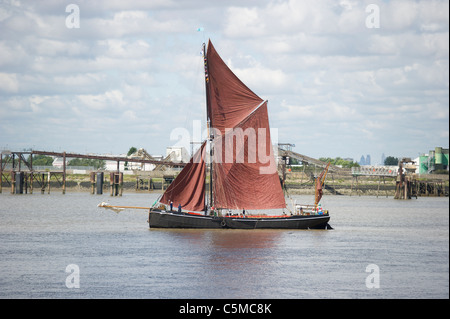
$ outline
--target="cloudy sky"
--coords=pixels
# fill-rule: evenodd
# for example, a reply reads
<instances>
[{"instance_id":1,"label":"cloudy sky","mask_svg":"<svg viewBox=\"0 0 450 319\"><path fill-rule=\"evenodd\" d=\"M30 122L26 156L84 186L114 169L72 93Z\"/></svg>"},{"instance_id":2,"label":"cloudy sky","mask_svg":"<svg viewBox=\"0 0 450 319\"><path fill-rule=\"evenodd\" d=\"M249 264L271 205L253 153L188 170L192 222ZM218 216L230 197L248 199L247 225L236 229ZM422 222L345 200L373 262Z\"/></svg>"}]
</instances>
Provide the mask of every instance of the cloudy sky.
<instances>
[{"instance_id":1,"label":"cloudy sky","mask_svg":"<svg viewBox=\"0 0 450 319\"><path fill-rule=\"evenodd\" d=\"M142 147L152 154L165 154L167 146L186 143L189 139L177 137L183 131L193 135L193 127L205 125L205 103L201 48L202 43L210 38L221 56L238 76L258 95L269 100L270 127L278 129L278 141L295 144L295 151L313 157L350 157L358 161L362 155L371 154L372 163L379 163L381 156L415 157L438 146L449 147L449 1L423 1L289 0L243 0L215 1L193 0L100 0L96 1L72 0L0 0L0 149L20 150L28 149L91 153L126 153L131 146Z\"/></svg>"}]
</instances>

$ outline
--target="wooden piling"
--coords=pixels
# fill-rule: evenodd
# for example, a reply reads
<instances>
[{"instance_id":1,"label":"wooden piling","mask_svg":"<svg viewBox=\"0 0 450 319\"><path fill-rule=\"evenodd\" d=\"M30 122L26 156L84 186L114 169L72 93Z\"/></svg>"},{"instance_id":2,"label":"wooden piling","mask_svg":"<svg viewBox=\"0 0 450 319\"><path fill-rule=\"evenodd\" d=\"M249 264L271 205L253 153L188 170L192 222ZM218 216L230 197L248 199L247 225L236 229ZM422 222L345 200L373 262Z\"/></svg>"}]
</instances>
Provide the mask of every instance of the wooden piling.
<instances>
[{"instance_id":1,"label":"wooden piling","mask_svg":"<svg viewBox=\"0 0 450 319\"><path fill-rule=\"evenodd\" d=\"M114 172L110 172L110 196L114 196Z\"/></svg>"},{"instance_id":2,"label":"wooden piling","mask_svg":"<svg viewBox=\"0 0 450 319\"><path fill-rule=\"evenodd\" d=\"M120 172L119 175L119 196L122 196L123 192L123 172Z\"/></svg>"},{"instance_id":3,"label":"wooden piling","mask_svg":"<svg viewBox=\"0 0 450 319\"><path fill-rule=\"evenodd\" d=\"M45 181L44 177L45 179L44 175L45 176L42 172L41 177L41 183L42 181L41 186L41 194L44 194L45 190Z\"/></svg>"},{"instance_id":4,"label":"wooden piling","mask_svg":"<svg viewBox=\"0 0 450 319\"><path fill-rule=\"evenodd\" d=\"M29 185L30 189L30 194L33 194L33 172L30 172L29 178L30 180L30 187Z\"/></svg>"},{"instance_id":5,"label":"wooden piling","mask_svg":"<svg viewBox=\"0 0 450 319\"><path fill-rule=\"evenodd\" d=\"M113 194L114 196L118 196L118 191L119 177L117 172L114 172L113 175Z\"/></svg>"},{"instance_id":6,"label":"wooden piling","mask_svg":"<svg viewBox=\"0 0 450 319\"><path fill-rule=\"evenodd\" d=\"M15 172L15 194L23 194L24 182L24 172L22 172L18 171L20 172Z\"/></svg>"},{"instance_id":7,"label":"wooden piling","mask_svg":"<svg viewBox=\"0 0 450 319\"><path fill-rule=\"evenodd\" d=\"M15 192L15 172L13 171L11 171L11 194L14 194Z\"/></svg>"},{"instance_id":8,"label":"wooden piling","mask_svg":"<svg viewBox=\"0 0 450 319\"><path fill-rule=\"evenodd\" d=\"M121 172L110 172L110 196L122 196L123 192L123 173Z\"/></svg>"},{"instance_id":9,"label":"wooden piling","mask_svg":"<svg viewBox=\"0 0 450 319\"><path fill-rule=\"evenodd\" d=\"M409 182L410 181L406 178L405 177L404 188L404 199L408 199L409 195L408 192L409 186L408 188Z\"/></svg>"},{"instance_id":10,"label":"wooden piling","mask_svg":"<svg viewBox=\"0 0 450 319\"><path fill-rule=\"evenodd\" d=\"M24 173L23 188L25 194L28 194L28 184L29 174Z\"/></svg>"},{"instance_id":11,"label":"wooden piling","mask_svg":"<svg viewBox=\"0 0 450 319\"><path fill-rule=\"evenodd\" d=\"M29 188L30 186L30 194L34 193L33 192L33 174L34 176L33 169L33 157L31 153L29 157L30 163L29 162L30 167L29 165L30 170L29 179L30 183Z\"/></svg>"},{"instance_id":12,"label":"wooden piling","mask_svg":"<svg viewBox=\"0 0 450 319\"><path fill-rule=\"evenodd\" d=\"M66 190L66 152L63 152L63 168L62 185L62 194L65 194Z\"/></svg>"},{"instance_id":13,"label":"wooden piling","mask_svg":"<svg viewBox=\"0 0 450 319\"><path fill-rule=\"evenodd\" d=\"M113 180L113 196L117 196L118 194L118 177L117 172L113 172L113 176L112 174Z\"/></svg>"},{"instance_id":14,"label":"wooden piling","mask_svg":"<svg viewBox=\"0 0 450 319\"><path fill-rule=\"evenodd\" d=\"M90 178L91 190L91 194L95 194L95 172L90 172Z\"/></svg>"},{"instance_id":15,"label":"wooden piling","mask_svg":"<svg viewBox=\"0 0 450 319\"><path fill-rule=\"evenodd\" d=\"M98 172L97 175L97 181L96 185L97 191L97 195L102 195L103 193L103 182L104 176L103 172Z\"/></svg>"},{"instance_id":16,"label":"wooden piling","mask_svg":"<svg viewBox=\"0 0 450 319\"><path fill-rule=\"evenodd\" d=\"M50 194L50 186L51 182L50 184L51 178L51 172L48 172L47 179L48 194Z\"/></svg>"}]
</instances>

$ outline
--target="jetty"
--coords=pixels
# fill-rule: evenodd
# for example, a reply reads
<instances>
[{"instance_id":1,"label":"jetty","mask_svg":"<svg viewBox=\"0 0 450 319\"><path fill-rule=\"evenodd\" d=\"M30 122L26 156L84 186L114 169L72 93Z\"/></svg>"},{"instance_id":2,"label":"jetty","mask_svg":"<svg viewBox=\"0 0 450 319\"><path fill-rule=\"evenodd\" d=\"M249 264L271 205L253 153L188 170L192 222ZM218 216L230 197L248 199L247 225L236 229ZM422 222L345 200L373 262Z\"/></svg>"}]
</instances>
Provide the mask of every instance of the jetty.
<instances>
[{"instance_id":1,"label":"jetty","mask_svg":"<svg viewBox=\"0 0 450 319\"><path fill-rule=\"evenodd\" d=\"M107 191L112 196L121 196L125 190L139 192L163 191L169 186L185 163L172 161L167 158L163 160L157 160L147 156L137 157L132 155L120 157L116 156L43 151L34 150L17 152L5 151L0 152L0 193L6 189L12 194L31 194L36 191L50 194L51 189L59 189L64 195L67 189L75 191L88 191L92 194L102 194ZM402 159L398 166L366 166L347 168L330 165L323 188L324 194L335 195L362 196L363 195L393 197L397 199L409 199L424 196L430 197L449 196L449 174L418 174L408 169L410 159ZM279 144L278 153L278 168L281 182L284 189L291 194L311 195L315 179L327 164L317 159L292 151L293 144ZM93 167L71 167L66 165L66 158L84 158L117 162L112 170L98 170ZM33 155L44 155L62 158L62 166L59 168L51 166L47 167L34 166L33 161ZM123 162L147 164L155 164L153 171L136 170L123 171ZM295 169L289 164L289 158L294 158L303 164Z\"/></svg>"},{"instance_id":2,"label":"jetty","mask_svg":"<svg viewBox=\"0 0 450 319\"><path fill-rule=\"evenodd\" d=\"M170 167L183 167L187 163L167 161L162 161L151 159L142 159L131 157L122 157L102 155L82 154L63 152L40 151L35 150L31 151L23 151L19 152L3 151L0 154L0 192L1 194L4 181L10 188L12 194L33 193L33 186L37 183L42 194L46 191L50 194L50 186L52 181L57 183L62 189L64 195L66 191L67 171L66 158L80 158L111 161L117 162L117 170L113 172L109 172L109 181L112 196L122 195L123 187L123 172L119 171L120 162L132 162L144 164L153 164L159 167L165 166ZM43 170L33 168L33 155L44 155L48 156L61 157L63 161L62 167L59 171L55 168ZM100 171L98 172L90 172L91 193L103 194L105 172Z\"/></svg>"},{"instance_id":3,"label":"jetty","mask_svg":"<svg viewBox=\"0 0 450 319\"><path fill-rule=\"evenodd\" d=\"M330 165L327 178L323 186L324 192L333 195L340 195L359 196L366 195L387 197L392 196L396 199L407 199L416 198L421 196L432 197L449 196L449 174L418 174L406 164L412 163L411 158L402 158L399 162L399 166L366 166L347 168ZM304 194L309 194L316 177L327 164L319 160L292 151L294 144L282 143L278 150L278 154L280 158L279 167L283 186L291 193ZM293 158L303 163L300 171L292 172L287 171L288 163L288 158Z\"/></svg>"}]
</instances>

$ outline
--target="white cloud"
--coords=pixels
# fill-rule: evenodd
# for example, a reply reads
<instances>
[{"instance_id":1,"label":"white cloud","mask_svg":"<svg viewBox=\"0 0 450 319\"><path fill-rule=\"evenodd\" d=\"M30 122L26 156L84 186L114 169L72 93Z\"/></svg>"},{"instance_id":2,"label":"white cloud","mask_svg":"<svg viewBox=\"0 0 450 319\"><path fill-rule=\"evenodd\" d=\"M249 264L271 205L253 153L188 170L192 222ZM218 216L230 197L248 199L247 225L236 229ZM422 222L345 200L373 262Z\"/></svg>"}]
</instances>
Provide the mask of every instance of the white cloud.
<instances>
[{"instance_id":1,"label":"white cloud","mask_svg":"<svg viewBox=\"0 0 450 319\"><path fill-rule=\"evenodd\" d=\"M245 83L252 83L252 90L256 92L261 92L258 94L263 95L272 94L285 88L288 83L288 78L286 74L284 74L282 70L278 69L270 69L263 66L258 63L257 65L247 68L234 68L233 70L236 75Z\"/></svg>"},{"instance_id":2,"label":"white cloud","mask_svg":"<svg viewBox=\"0 0 450 319\"><path fill-rule=\"evenodd\" d=\"M2 91L8 93L17 93L19 89L19 83L17 79L17 75L15 74L4 73L0 73L0 91Z\"/></svg>"},{"instance_id":3,"label":"white cloud","mask_svg":"<svg viewBox=\"0 0 450 319\"><path fill-rule=\"evenodd\" d=\"M89 52L89 46L84 43L80 41L70 42L72 41L55 40L42 38L40 39L30 39L26 42L33 46L36 55L41 56L57 57L60 56L78 56L90 53Z\"/></svg>"},{"instance_id":4,"label":"white cloud","mask_svg":"<svg viewBox=\"0 0 450 319\"><path fill-rule=\"evenodd\" d=\"M122 92L118 90L114 90L108 91L102 94L92 95L93 94L85 95L79 95L78 98L82 104L91 109L98 110L106 111L110 108L113 109L117 106L122 107L124 104L124 96Z\"/></svg>"},{"instance_id":5,"label":"white cloud","mask_svg":"<svg viewBox=\"0 0 450 319\"><path fill-rule=\"evenodd\" d=\"M233 37L251 37L264 35L265 31L265 27L263 19L259 17L257 8L250 8L232 7L227 10L227 24L224 31L228 36Z\"/></svg>"},{"instance_id":6,"label":"white cloud","mask_svg":"<svg viewBox=\"0 0 450 319\"><path fill-rule=\"evenodd\" d=\"M216 48L224 59L249 88L269 101L270 124L279 128L280 139L302 146L301 153L313 156L352 156L357 159L373 147L375 152L395 152L403 144L392 137L414 126L418 131L410 131L414 138L404 142L404 152L414 149L412 156L435 146L448 146L449 34L448 1L296 0L281 0L208 2L193 0L181 1L77 1L80 11L80 29L69 29L65 27L66 7L56 0L35 1L4 1L0 6L0 133L3 141L13 140L11 125L22 126L24 140L17 141L18 147L32 143L24 137L35 136L52 146L62 141L37 126L42 115L63 132L74 132L66 142L76 151L126 150L133 144L157 150L162 153L171 142L168 133L172 127L185 127L194 119L204 118L205 105L201 43L211 37ZM379 29L368 29L365 24L368 4L379 5L381 25ZM119 134L114 131L119 126L127 127L126 133ZM91 140L92 133L100 137L101 142ZM361 137L371 140L370 144L358 141ZM201 25L203 32L196 31Z\"/></svg>"}]
</instances>

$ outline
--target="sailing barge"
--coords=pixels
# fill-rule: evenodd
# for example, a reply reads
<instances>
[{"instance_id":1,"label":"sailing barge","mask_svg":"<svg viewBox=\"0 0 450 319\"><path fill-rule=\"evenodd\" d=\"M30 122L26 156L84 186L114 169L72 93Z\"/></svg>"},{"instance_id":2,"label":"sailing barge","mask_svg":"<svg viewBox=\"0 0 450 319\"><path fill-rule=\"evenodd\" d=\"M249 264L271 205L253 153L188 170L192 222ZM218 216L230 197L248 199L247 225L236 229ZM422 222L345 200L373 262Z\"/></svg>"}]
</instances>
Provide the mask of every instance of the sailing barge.
<instances>
[{"instance_id":1,"label":"sailing barge","mask_svg":"<svg viewBox=\"0 0 450 319\"><path fill-rule=\"evenodd\" d=\"M324 172L317 180L315 205L309 210L300 208L293 213L275 216L245 214L250 210L254 211L286 209L286 202L275 162L270 136L267 103L253 92L231 71L218 54L210 40L206 51L204 43L203 50L205 77L208 137L161 197L150 210L148 222L151 228L212 228L259 229L263 228L278 229L330 229L328 222L330 218L328 211L318 211L317 204L320 199ZM207 152L209 159L209 188L207 197L206 184ZM173 210L172 205L179 209Z\"/></svg>"}]
</instances>

